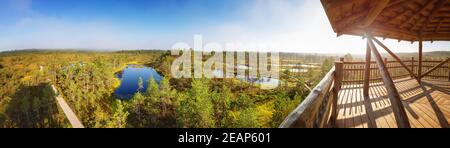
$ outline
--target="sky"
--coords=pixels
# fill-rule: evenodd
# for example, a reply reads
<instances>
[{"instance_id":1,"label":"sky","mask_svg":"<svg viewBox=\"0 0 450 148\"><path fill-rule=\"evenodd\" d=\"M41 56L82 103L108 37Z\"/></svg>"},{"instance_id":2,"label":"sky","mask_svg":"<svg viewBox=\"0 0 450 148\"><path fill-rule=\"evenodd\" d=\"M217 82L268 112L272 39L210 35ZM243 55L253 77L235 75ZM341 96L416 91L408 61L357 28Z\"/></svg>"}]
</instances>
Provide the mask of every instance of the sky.
<instances>
[{"instance_id":1,"label":"sky","mask_svg":"<svg viewBox=\"0 0 450 148\"><path fill-rule=\"evenodd\" d=\"M97 50L114 49L118 50L137 49L171 49L175 43L184 42L193 47L194 35L202 35L203 44L216 43L225 47L227 44L248 45L248 50L274 50L287 52L320 53L365 53L365 42L361 37L347 36L336 37L319 0L0 0L0 50L21 49L93 49ZM417 43L401 42L394 40L385 40L385 44L396 52L416 52L418 47ZM426 42L424 51L450 51L450 42Z\"/></svg>"}]
</instances>

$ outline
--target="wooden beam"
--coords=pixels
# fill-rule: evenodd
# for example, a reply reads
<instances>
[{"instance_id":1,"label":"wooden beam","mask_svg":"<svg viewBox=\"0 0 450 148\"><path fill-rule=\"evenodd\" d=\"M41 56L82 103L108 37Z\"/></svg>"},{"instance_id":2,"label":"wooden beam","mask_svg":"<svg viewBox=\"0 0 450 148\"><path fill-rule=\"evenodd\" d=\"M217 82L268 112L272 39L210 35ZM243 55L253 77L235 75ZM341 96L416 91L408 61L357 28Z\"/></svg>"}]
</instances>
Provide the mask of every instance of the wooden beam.
<instances>
[{"instance_id":1,"label":"wooden beam","mask_svg":"<svg viewBox=\"0 0 450 148\"><path fill-rule=\"evenodd\" d=\"M424 77L428 75L432 72L434 71L445 64L450 60L450 58L447 58L447 59L443 61L431 69L426 72L422 75Z\"/></svg>"},{"instance_id":2,"label":"wooden beam","mask_svg":"<svg viewBox=\"0 0 450 148\"><path fill-rule=\"evenodd\" d=\"M362 1L360 0L333 0L329 2L325 5L330 8L335 8L344 6L355 3L357 1Z\"/></svg>"},{"instance_id":3,"label":"wooden beam","mask_svg":"<svg viewBox=\"0 0 450 148\"><path fill-rule=\"evenodd\" d=\"M369 97L369 92L370 78L371 62L371 49L369 43L369 39L367 39L366 55L365 70L364 84L363 89L363 94L365 98Z\"/></svg>"},{"instance_id":4,"label":"wooden beam","mask_svg":"<svg viewBox=\"0 0 450 148\"><path fill-rule=\"evenodd\" d=\"M331 14L338 13L343 6L345 6L353 4L358 1L363 1L361 0L336 0L326 1L320 0L322 1L322 5L326 7L323 7L328 11L327 14Z\"/></svg>"},{"instance_id":5,"label":"wooden beam","mask_svg":"<svg viewBox=\"0 0 450 148\"><path fill-rule=\"evenodd\" d=\"M411 76L415 78L417 80L419 80L417 76L413 73L413 71L409 69L403 61L394 53L386 46L379 41L378 39L374 38L373 39L374 41L383 48L398 62L409 72Z\"/></svg>"},{"instance_id":6,"label":"wooden beam","mask_svg":"<svg viewBox=\"0 0 450 148\"><path fill-rule=\"evenodd\" d=\"M418 21L415 23L413 25L410 29L409 27L409 31L413 31L414 29L415 28L419 25L420 21L421 23L424 18L422 17L420 17Z\"/></svg>"},{"instance_id":7,"label":"wooden beam","mask_svg":"<svg viewBox=\"0 0 450 148\"><path fill-rule=\"evenodd\" d=\"M378 23L374 23L371 27L377 28L379 32L383 31L390 32L396 32L406 37L408 37L417 38L418 34L418 33L411 31L403 29L400 29L391 25L385 25Z\"/></svg>"},{"instance_id":8,"label":"wooden beam","mask_svg":"<svg viewBox=\"0 0 450 148\"><path fill-rule=\"evenodd\" d=\"M397 124L399 128L409 128L411 127L404 107L401 100L401 97L398 92L387 68L386 67L380 54L376 48L372 40L373 40L373 36L370 35L368 36L369 40L369 45L375 57L376 61L377 64L381 74L388 93L392 108Z\"/></svg>"},{"instance_id":9,"label":"wooden beam","mask_svg":"<svg viewBox=\"0 0 450 148\"><path fill-rule=\"evenodd\" d=\"M399 0L389 3L387 7L385 8L389 10L390 9L394 9L399 7L404 6L411 2L414 2L411 0Z\"/></svg>"},{"instance_id":10,"label":"wooden beam","mask_svg":"<svg viewBox=\"0 0 450 148\"><path fill-rule=\"evenodd\" d=\"M418 73L419 83L421 82L422 76L423 56L423 39L421 35L419 37L419 56L418 69Z\"/></svg>"},{"instance_id":11,"label":"wooden beam","mask_svg":"<svg viewBox=\"0 0 450 148\"><path fill-rule=\"evenodd\" d=\"M412 20L418 16L419 15L423 13L426 9L434 4L436 0L432 0L430 1L418 11L415 13L410 17L409 18L408 20L401 24L399 28L402 28Z\"/></svg>"},{"instance_id":12,"label":"wooden beam","mask_svg":"<svg viewBox=\"0 0 450 148\"><path fill-rule=\"evenodd\" d=\"M362 11L364 12L355 13L355 14L350 16L343 19L342 19L336 23L336 31L339 32L343 31L347 26L352 26L355 24L351 22L356 22L356 20L360 19L367 15L368 11Z\"/></svg>"},{"instance_id":13,"label":"wooden beam","mask_svg":"<svg viewBox=\"0 0 450 148\"><path fill-rule=\"evenodd\" d=\"M383 24L387 24L386 25L391 23L396 20L397 20L403 16L404 16L409 12L412 10L407 9L405 10L400 14L399 14L393 18L388 20L388 21Z\"/></svg>"},{"instance_id":14,"label":"wooden beam","mask_svg":"<svg viewBox=\"0 0 450 148\"><path fill-rule=\"evenodd\" d=\"M385 9L385 10L389 12L399 8L400 7L405 7L410 3L416 2L413 0L398 0L398 1L390 3ZM388 21L384 23L387 24L388 24L404 15L408 13L409 11L410 10L406 10L402 12L403 13L396 16L392 19L388 20ZM405 9L407 9L406 7Z\"/></svg>"},{"instance_id":15,"label":"wooden beam","mask_svg":"<svg viewBox=\"0 0 450 148\"><path fill-rule=\"evenodd\" d=\"M438 23L438 24L435 29L434 32L437 33L438 33L438 32L440 29L445 18L442 18Z\"/></svg>"},{"instance_id":16,"label":"wooden beam","mask_svg":"<svg viewBox=\"0 0 450 148\"><path fill-rule=\"evenodd\" d=\"M424 33L423 36L423 40L429 41L433 40L434 41L449 41L450 39L450 33L432 33L434 34L428 33Z\"/></svg>"},{"instance_id":17,"label":"wooden beam","mask_svg":"<svg viewBox=\"0 0 450 148\"><path fill-rule=\"evenodd\" d=\"M421 27L421 29L419 29L419 32L422 32L425 27L426 29L426 26L430 23L433 18L434 20L435 15L439 10L439 9L443 7L445 2L447 1L445 0L439 0L435 6L435 7L432 11L427 18L425 22Z\"/></svg>"},{"instance_id":18,"label":"wooden beam","mask_svg":"<svg viewBox=\"0 0 450 148\"><path fill-rule=\"evenodd\" d=\"M365 28L371 25L375 20L378 16L388 4L391 1L389 0L378 0L377 4L369 10L369 12L365 19L362 21L361 26L363 28Z\"/></svg>"}]
</instances>

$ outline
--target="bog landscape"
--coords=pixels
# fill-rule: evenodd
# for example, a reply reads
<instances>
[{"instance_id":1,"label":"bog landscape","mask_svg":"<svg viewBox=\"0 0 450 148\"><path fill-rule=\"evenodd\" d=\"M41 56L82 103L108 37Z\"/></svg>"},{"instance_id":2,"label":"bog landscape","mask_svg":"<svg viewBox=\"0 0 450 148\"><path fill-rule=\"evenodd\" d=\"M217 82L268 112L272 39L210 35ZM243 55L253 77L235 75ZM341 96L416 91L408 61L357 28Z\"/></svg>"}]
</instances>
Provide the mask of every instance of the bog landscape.
<instances>
[{"instance_id":1,"label":"bog landscape","mask_svg":"<svg viewBox=\"0 0 450 148\"><path fill-rule=\"evenodd\" d=\"M7 0L0 3L0 128L356 128L450 128L450 0L313 0L299 1L255 0L204 1L198 0L174 1L77 1L57 2L45 0Z\"/></svg>"}]
</instances>

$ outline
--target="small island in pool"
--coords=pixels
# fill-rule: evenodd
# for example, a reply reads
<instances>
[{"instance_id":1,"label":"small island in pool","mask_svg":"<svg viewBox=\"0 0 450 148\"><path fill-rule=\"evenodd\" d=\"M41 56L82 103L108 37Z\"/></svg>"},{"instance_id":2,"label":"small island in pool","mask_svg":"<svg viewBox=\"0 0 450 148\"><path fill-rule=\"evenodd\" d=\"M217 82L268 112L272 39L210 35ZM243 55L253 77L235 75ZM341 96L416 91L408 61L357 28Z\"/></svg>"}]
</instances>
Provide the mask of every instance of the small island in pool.
<instances>
[{"instance_id":1,"label":"small island in pool","mask_svg":"<svg viewBox=\"0 0 450 148\"><path fill-rule=\"evenodd\" d=\"M162 77L156 70L151 67L149 67L142 65L128 65L126 68L116 74L116 76L121 82L119 87L115 90L114 95L118 98L124 100L126 100L131 99L134 94L138 92L139 86L138 82L141 77L143 81L143 90L140 91L142 91L146 90L148 81L152 78L159 84L160 80L161 82Z\"/></svg>"}]
</instances>

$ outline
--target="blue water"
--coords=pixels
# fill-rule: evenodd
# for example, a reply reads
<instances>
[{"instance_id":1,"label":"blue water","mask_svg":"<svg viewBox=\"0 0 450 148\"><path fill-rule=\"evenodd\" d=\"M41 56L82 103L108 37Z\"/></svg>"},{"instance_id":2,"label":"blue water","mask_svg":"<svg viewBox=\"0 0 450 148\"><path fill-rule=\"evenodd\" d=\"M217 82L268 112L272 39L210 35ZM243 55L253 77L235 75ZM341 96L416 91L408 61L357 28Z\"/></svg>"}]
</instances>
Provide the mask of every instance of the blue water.
<instances>
[{"instance_id":1,"label":"blue water","mask_svg":"<svg viewBox=\"0 0 450 148\"><path fill-rule=\"evenodd\" d=\"M140 91L145 91L147 87L148 81L153 77L158 84L162 80L162 76L157 72L153 68L139 65L128 65L124 70L118 73L116 73L116 77L120 79L121 83L119 87L115 90L114 94L117 98L122 99L131 99L134 94L138 92L139 86L138 84L139 78L142 78L144 83L144 88Z\"/></svg>"}]
</instances>

